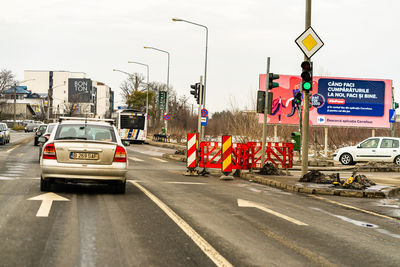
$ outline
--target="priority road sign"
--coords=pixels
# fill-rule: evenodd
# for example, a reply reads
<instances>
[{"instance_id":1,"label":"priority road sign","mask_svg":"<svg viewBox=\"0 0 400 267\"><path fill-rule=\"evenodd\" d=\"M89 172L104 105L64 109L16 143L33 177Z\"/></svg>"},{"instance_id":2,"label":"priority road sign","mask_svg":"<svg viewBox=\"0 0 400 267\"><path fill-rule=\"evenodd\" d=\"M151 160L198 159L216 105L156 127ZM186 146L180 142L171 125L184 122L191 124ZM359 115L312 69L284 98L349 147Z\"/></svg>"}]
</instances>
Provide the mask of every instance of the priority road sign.
<instances>
[{"instance_id":1,"label":"priority road sign","mask_svg":"<svg viewBox=\"0 0 400 267\"><path fill-rule=\"evenodd\" d=\"M201 117L207 117L208 116L208 112L207 109L203 108L201 111Z\"/></svg>"},{"instance_id":2,"label":"priority road sign","mask_svg":"<svg viewBox=\"0 0 400 267\"><path fill-rule=\"evenodd\" d=\"M306 56L306 57L310 59L324 44L323 42L316 33L313 29L314 28L310 27L302 33L295 41L296 43L302 51Z\"/></svg>"},{"instance_id":3,"label":"priority road sign","mask_svg":"<svg viewBox=\"0 0 400 267\"><path fill-rule=\"evenodd\" d=\"M171 117L167 114L164 115L164 120L168 121L170 118Z\"/></svg>"}]
</instances>

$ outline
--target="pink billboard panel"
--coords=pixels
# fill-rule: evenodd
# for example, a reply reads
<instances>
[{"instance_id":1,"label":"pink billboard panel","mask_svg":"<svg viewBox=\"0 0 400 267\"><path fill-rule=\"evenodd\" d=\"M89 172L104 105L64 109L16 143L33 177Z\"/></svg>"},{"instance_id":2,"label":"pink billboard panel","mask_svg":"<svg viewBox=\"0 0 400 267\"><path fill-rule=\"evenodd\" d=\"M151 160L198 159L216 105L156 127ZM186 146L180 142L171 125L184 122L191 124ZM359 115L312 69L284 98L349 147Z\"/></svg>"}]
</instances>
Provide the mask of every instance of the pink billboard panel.
<instances>
[{"instance_id":1,"label":"pink billboard panel","mask_svg":"<svg viewBox=\"0 0 400 267\"><path fill-rule=\"evenodd\" d=\"M391 108L392 94L392 80L382 79L362 79L330 77L313 77L313 87L311 100L309 125L324 126L359 127L386 128L390 128L389 117L389 109ZM283 124L298 125L299 121L299 111L300 107L296 105L294 98L295 94L300 91L301 76L281 75L278 80L273 80L279 82L279 87L272 89L273 96L272 113L267 119L267 123L274 124ZM265 91L265 74L260 74L259 89ZM263 114L260 114L259 123L263 123Z\"/></svg>"}]
</instances>

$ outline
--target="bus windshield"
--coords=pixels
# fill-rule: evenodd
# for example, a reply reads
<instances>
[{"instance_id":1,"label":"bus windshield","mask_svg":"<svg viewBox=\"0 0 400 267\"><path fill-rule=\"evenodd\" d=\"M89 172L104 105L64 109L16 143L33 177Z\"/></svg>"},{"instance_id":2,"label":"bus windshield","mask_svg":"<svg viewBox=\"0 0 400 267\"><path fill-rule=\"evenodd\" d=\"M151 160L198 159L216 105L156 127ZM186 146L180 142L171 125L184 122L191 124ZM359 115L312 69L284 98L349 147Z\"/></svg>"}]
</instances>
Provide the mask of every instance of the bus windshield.
<instances>
[{"instance_id":1,"label":"bus windshield","mask_svg":"<svg viewBox=\"0 0 400 267\"><path fill-rule=\"evenodd\" d=\"M123 129L144 129L145 119L145 117L143 116L127 115L121 114L120 119L121 117L120 126L121 124L120 128Z\"/></svg>"}]
</instances>

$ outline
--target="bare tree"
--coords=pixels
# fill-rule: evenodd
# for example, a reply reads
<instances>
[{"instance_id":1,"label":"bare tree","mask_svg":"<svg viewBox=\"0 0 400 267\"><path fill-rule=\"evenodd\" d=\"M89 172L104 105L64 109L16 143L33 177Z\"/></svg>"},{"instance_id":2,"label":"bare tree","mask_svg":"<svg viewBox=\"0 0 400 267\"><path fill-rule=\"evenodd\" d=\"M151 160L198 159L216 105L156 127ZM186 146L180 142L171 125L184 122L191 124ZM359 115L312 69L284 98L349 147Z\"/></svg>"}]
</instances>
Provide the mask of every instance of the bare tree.
<instances>
[{"instance_id":1,"label":"bare tree","mask_svg":"<svg viewBox=\"0 0 400 267\"><path fill-rule=\"evenodd\" d=\"M3 69L0 72L0 93L6 89L8 87L13 85L15 81L15 76L12 72L11 70Z\"/></svg>"},{"instance_id":2,"label":"bare tree","mask_svg":"<svg viewBox=\"0 0 400 267\"><path fill-rule=\"evenodd\" d=\"M123 81L120 87L122 91L122 96L126 103L128 101L130 97L135 91L139 91L141 89L146 88L146 84L144 82L144 76L139 73L134 73L133 75L129 75L127 79Z\"/></svg>"}]
</instances>

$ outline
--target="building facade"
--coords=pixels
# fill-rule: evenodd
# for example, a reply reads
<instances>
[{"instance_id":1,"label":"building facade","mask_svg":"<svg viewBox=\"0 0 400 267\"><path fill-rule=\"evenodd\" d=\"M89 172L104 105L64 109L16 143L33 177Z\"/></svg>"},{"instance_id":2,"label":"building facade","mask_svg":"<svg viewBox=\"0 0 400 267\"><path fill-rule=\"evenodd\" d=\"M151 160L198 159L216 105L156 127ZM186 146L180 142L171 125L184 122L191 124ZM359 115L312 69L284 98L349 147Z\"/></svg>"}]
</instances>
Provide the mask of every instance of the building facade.
<instances>
[{"instance_id":1,"label":"building facade","mask_svg":"<svg viewBox=\"0 0 400 267\"><path fill-rule=\"evenodd\" d=\"M46 101L46 109L48 109L48 117L53 118L61 116L76 116L105 117L113 103L110 103L109 93L111 89L103 83L91 80L84 72L54 71L26 70L24 73L24 79L29 90L34 93L43 94L48 94L48 101ZM98 105L99 101L103 104Z\"/></svg>"}]
</instances>

